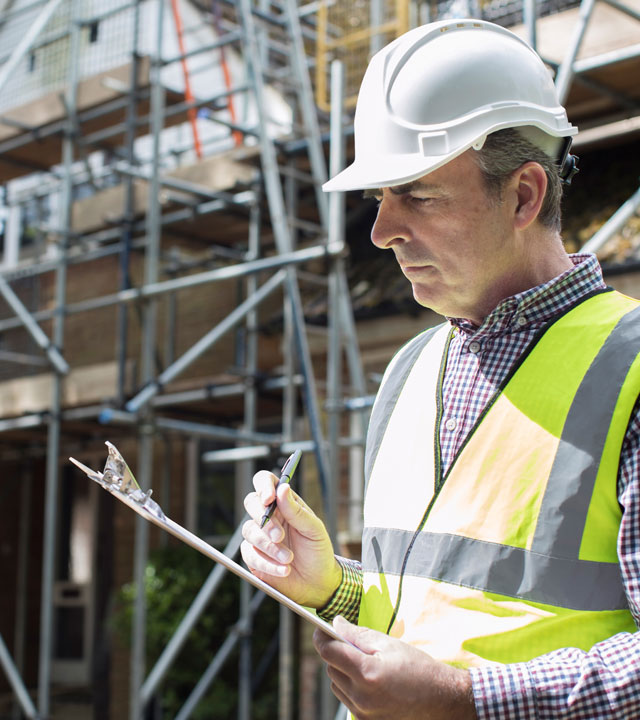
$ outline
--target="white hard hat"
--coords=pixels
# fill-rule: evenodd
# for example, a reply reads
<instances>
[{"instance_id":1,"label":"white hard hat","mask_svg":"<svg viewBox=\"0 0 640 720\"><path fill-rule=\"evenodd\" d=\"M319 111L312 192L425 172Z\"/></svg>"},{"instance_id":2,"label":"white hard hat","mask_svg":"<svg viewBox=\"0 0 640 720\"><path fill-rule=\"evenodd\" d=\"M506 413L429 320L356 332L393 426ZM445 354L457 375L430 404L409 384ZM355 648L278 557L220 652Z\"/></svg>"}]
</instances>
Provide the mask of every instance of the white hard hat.
<instances>
[{"instance_id":1,"label":"white hard hat","mask_svg":"<svg viewBox=\"0 0 640 720\"><path fill-rule=\"evenodd\" d=\"M505 28L480 20L437 21L414 29L399 37L373 56L362 81L355 114L355 160L351 165L323 185L325 191L381 188L410 182L445 164L471 147L480 148L489 133L509 127L520 127L552 157L559 155L561 146L569 147L562 139L575 134L578 129L569 123L564 108L560 105L551 76L543 62L527 43Z\"/></svg>"}]
</instances>

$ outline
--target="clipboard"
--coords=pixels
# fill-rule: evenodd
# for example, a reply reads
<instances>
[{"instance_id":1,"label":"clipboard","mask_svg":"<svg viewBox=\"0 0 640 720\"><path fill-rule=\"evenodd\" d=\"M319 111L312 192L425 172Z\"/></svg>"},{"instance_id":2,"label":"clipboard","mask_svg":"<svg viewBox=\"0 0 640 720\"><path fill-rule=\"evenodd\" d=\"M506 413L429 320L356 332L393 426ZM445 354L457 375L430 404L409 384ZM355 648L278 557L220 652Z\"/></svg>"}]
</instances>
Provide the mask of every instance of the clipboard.
<instances>
[{"instance_id":1,"label":"clipboard","mask_svg":"<svg viewBox=\"0 0 640 720\"><path fill-rule=\"evenodd\" d=\"M108 456L103 473L95 471L70 456L69 460L99 485L141 516L197 550L207 557L222 565L231 572L249 583L335 639L354 645L338 634L331 624L322 619L309 609L295 602L253 574L248 570L202 539L166 516L158 504L151 498L152 490L142 491L128 465L116 447L107 440Z\"/></svg>"}]
</instances>

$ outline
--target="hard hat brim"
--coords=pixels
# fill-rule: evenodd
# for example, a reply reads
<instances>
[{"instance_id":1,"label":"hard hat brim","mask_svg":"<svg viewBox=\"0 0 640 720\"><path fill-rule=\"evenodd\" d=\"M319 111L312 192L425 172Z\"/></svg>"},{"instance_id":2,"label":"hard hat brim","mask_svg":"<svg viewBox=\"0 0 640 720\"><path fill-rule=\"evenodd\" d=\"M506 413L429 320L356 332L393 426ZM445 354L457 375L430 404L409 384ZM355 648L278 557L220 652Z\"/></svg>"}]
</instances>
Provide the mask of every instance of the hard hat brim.
<instances>
[{"instance_id":1,"label":"hard hat brim","mask_svg":"<svg viewBox=\"0 0 640 720\"><path fill-rule=\"evenodd\" d=\"M325 192L376 189L398 185L411 182L441 167L468 149L464 147L454 154L450 153L431 157L420 154L393 156L388 155L375 157L366 162L357 159L350 165L324 184L321 189Z\"/></svg>"}]
</instances>

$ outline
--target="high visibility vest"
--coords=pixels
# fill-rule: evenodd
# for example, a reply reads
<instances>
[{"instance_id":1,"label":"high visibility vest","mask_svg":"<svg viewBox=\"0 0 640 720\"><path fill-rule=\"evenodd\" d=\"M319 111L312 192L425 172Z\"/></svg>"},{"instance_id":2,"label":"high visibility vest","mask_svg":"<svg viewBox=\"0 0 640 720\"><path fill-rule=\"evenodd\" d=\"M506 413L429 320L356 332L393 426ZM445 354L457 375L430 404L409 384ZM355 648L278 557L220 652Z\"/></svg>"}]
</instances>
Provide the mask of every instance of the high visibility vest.
<instances>
[{"instance_id":1,"label":"high visibility vest","mask_svg":"<svg viewBox=\"0 0 640 720\"><path fill-rule=\"evenodd\" d=\"M623 631L637 631L627 603L617 555L617 537L622 516L617 494L618 460L628 423L640 389L640 303L611 290L593 295L544 327L488 404L446 473L442 474L439 447L443 378L452 331L447 325L428 330L406 345L391 362L372 410L365 468L368 482L364 510L363 559L364 587L358 623L390 634L420 648L437 659L460 667L524 661L562 646L589 649L594 643Z\"/></svg>"}]
</instances>

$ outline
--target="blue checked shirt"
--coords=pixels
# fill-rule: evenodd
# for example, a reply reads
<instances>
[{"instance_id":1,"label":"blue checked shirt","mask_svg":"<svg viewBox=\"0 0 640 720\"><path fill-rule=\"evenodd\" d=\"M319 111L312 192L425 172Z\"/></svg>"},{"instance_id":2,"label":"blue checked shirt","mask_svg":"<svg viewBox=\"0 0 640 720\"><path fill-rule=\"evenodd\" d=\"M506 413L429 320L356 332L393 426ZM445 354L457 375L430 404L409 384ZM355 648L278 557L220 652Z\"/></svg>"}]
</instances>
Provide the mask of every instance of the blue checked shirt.
<instances>
[{"instance_id":1,"label":"blue checked shirt","mask_svg":"<svg viewBox=\"0 0 640 720\"><path fill-rule=\"evenodd\" d=\"M640 634L621 633L595 645L587 652L574 648L564 648L523 663L488 666L470 669L478 720L557 720L561 718L595 720L640 718ZM479 327L464 319L449 319L456 330L450 347L443 387L444 412L440 438L444 474L487 403L536 333L547 321L593 291L606 287L595 255L578 254L571 256L574 268L544 284L503 300ZM622 449L618 482L618 496L623 512L618 542L618 554L630 609L637 625L640 621L640 400L630 421ZM358 562L338 557L343 570L343 582L327 605L318 613L328 620L339 614L356 622L362 589L362 572Z\"/></svg>"}]
</instances>

